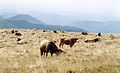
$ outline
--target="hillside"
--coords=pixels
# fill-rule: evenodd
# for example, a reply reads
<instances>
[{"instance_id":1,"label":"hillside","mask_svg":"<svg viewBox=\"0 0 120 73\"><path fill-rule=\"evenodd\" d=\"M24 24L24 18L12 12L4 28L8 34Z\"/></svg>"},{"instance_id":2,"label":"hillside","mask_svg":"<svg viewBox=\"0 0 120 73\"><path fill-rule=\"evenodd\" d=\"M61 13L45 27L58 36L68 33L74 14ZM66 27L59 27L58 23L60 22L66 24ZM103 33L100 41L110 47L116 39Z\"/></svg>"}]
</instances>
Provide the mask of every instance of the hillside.
<instances>
[{"instance_id":1,"label":"hillside","mask_svg":"<svg viewBox=\"0 0 120 73\"><path fill-rule=\"evenodd\" d=\"M21 14L8 18L8 20L24 20L34 24L45 24L45 23L29 15L25 14Z\"/></svg>"},{"instance_id":2,"label":"hillside","mask_svg":"<svg viewBox=\"0 0 120 73\"><path fill-rule=\"evenodd\" d=\"M53 31L46 30L48 31L44 32L42 31L44 30L40 30L32 29L33 30L28 29L0 29L0 72L3 73L119 73L120 71L120 35L118 34L102 34L102 36L96 36L97 33L90 33L87 35L86 36L81 34L80 32L64 32L56 31L59 33L53 33ZM56 41L56 45L58 46L60 41L60 38L64 38L63 37L67 38L74 37L78 38L78 42L71 48L67 45L64 45L63 48L61 48L65 53L60 54L62 55L56 56L55 54L51 57L49 53L48 58L40 56L40 51L39 49L41 40L45 38L49 40L54 40ZM96 38L100 38L101 40L97 42L89 43L85 43L84 41L89 39L93 39ZM21 36L18 36L14 34L17 33L21 33ZM15 30L15 33L10 32L13 30ZM22 40L18 41L18 39L19 38Z\"/></svg>"},{"instance_id":3,"label":"hillside","mask_svg":"<svg viewBox=\"0 0 120 73\"><path fill-rule=\"evenodd\" d=\"M14 25L10 24L8 21L8 20L1 18L0 19L0 28L14 28Z\"/></svg>"},{"instance_id":4,"label":"hillside","mask_svg":"<svg viewBox=\"0 0 120 73\"><path fill-rule=\"evenodd\" d=\"M28 12L29 15L25 14L19 14L17 16L16 12L15 14L5 14L5 16L3 14L3 18L4 17L10 16L9 17L11 16L12 17L7 19L16 19L14 20L24 18L24 15L28 18L32 18L30 19L34 18L34 19L29 21L33 21L34 20L35 22L37 18L37 22L41 21L43 23L48 24L46 23L51 24L58 24L66 26L73 26L78 28L83 29L90 32L95 32L110 33L120 33L120 20L118 19L110 19L109 21L109 17L104 17L106 16L94 18L94 15L92 19L91 17L84 15L64 15L60 14L44 13ZM108 20L105 20L106 19Z\"/></svg>"},{"instance_id":5,"label":"hillside","mask_svg":"<svg viewBox=\"0 0 120 73\"><path fill-rule=\"evenodd\" d=\"M85 31L85 30L72 26L67 26L53 25L49 25L45 23L40 21L41 20L38 20L35 18L29 15L21 14L22 15L17 15L10 18L4 19L0 19L0 28L14 28L29 29L40 29L55 30L61 30L73 32L80 32Z\"/></svg>"}]
</instances>

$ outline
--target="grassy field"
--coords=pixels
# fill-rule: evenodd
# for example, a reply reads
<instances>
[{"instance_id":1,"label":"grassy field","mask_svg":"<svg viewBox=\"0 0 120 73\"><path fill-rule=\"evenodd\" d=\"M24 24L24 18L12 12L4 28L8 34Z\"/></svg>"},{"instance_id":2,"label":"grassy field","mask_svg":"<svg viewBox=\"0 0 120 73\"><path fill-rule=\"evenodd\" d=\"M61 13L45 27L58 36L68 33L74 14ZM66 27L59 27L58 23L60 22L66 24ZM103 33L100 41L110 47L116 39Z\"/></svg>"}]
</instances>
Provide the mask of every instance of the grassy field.
<instances>
[{"instance_id":1,"label":"grassy field","mask_svg":"<svg viewBox=\"0 0 120 73\"><path fill-rule=\"evenodd\" d=\"M120 35L118 34L101 34L103 35L99 37L101 40L101 41L93 43L85 43L84 41L88 39L92 39L97 38L96 33L89 33L89 35L83 35L79 32L67 32L63 33L59 31L57 32L59 33L53 33L53 31L42 32L42 30L34 30L36 29L31 30L27 29L28 30L22 29L15 29L13 30L17 30L17 32L23 34L20 36L15 35L15 33L11 33L11 32L13 29L0 29L0 73L120 73ZM78 42L71 48L67 45L63 45L65 46L62 48L66 53L62 53L61 55L57 56L54 54L51 58L50 53L48 57L48 58L40 56L40 51L39 49L40 45L40 41L45 38L50 40L54 40L57 41L56 44L58 47L60 39L61 38L63 37L69 38L72 37L76 37L78 38ZM17 42L18 38L22 39L19 42L18 40Z\"/></svg>"}]
</instances>

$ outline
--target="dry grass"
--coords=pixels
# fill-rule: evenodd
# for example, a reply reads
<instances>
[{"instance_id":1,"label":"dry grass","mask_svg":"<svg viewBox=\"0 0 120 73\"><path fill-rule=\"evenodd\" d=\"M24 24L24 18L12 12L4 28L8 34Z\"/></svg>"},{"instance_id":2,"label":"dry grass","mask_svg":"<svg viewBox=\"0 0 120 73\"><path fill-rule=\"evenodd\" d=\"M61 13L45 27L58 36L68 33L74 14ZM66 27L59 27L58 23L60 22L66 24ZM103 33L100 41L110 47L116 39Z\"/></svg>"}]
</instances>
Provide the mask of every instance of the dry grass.
<instances>
[{"instance_id":1,"label":"dry grass","mask_svg":"<svg viewBox=\"0 0 120 73\"><path fill-rule=\"evenodd\" d=\"M100 42L92 43L85 43L84 40L89 39L93 39L98 37L95 33L90 33L88 36L82 35L78 32L74 33L73 32L69 32L61 33L63 32L53 33L52 31L42 32L42 30L35 30L14 29L15 30L16 30L23 35L21 36L16 36L16 35L11 33L11 32L13 29L0 29L0 73L119 73L120 71L120 35L110 34L104 34L100 37L98 38L102 38ZM57 47L59 43L59 39L63 37L76 37L80 40L71 48L65 44L63 48L62 49L67 53L64 53L59 56L53 55L53 57L52 58L49 54L48 58L45 57L41 58L39 48L39 44L42 39L46 38L50 40L56 40L57 42ZM17 41L18 37L19 38L23 39L21 41Z\"/></svg>"}]
</instances>

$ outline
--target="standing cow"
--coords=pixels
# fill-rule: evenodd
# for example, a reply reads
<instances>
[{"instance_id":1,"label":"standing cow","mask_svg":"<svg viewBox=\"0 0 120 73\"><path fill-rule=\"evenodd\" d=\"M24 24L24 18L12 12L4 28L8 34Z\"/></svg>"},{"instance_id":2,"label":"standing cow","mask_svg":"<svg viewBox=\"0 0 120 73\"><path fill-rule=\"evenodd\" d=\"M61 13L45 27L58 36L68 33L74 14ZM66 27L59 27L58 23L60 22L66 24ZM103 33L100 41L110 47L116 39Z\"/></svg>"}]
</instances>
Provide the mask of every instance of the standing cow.
<instances>
[{"instance_id":1,"label":"standing cow","mask_svg":"<svg viewBox=\"0 0 120 73\"><path fill-rule=\"evenodd\" d=\"M101 33L98 33L98 36L101 36Z\"/></svg>"},{"instance_id":2,"label":"standing cow","mask_svg":"<svg viewBox=\"0 0 120 73\"><path fill-rule=\"evenodd\" d=\"M42 40L40 44L40 48L41 56L46 54L46 58L47 57L49 52L50 52L51 56L55 53L57 55L58 55L63 52L60 48L59 50L58 48L53 41L51 41L44 39L46 40Z\"/></svg>"},{"instance_id":3,"label":"standing cow","mask_svg":"<svg viewBox=\"0 0 120 73\"><path fill-rule=\"evenodd\" d=\"M63 46L61 47L63 47L64 44L69 45L70 45L71 49L73 45L77 42L78 38L72 38L68 39L64 38L61 38L60 41L59 47Z\"/></svg>"}]
</instances>

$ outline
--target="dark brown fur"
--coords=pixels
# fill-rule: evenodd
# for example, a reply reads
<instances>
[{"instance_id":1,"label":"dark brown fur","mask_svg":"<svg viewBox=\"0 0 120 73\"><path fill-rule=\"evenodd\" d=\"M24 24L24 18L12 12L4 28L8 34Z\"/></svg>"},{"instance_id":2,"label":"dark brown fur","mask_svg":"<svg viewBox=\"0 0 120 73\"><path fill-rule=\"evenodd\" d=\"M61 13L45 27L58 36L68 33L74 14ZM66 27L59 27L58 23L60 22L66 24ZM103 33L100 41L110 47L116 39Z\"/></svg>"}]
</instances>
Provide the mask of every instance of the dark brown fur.
<instances>
[{"instance_id":1,"label":"dark brown fur","mask_svg":"<svg viewBox=\"0 0 120 73\"><path fill-rule=\"evenodd\" d=\"M18 38L17 41L20 41L22 39Z\"/></svg>"},{"instance_id":2,"label":"dark brown fur","mask_svg":"<svg viewBox=\"0 0 120 73\"><path fill-rule=\"evenodd\" d=\"M15 30L11 30L12 35L13 34L19 31Z\"/></svg>"},{"instance_id":3,"label":"dark brown fur","mask_svg":"<svg viewBox=\"0 0 120 73\"><path fill-rule=\"evenodd\" d=\"M55 33L57 33L57 31L55 30L52 31Z\"/></svg>"},{"instance_id":4,"label":"dark brown fur","mask_svg":"<svg viewBox=\"0 0 120 73\"><path fill-rule=\"evenodd\" d=\"M98 36L101 36L101 33L98 33Z\"/></svg>"},{"instance_id":5,"label":"dark brown fur","mask_svg":"<svg viewBox=\"0 0 120 73\"><path fill-rule=\"evenodd\" d=\"M49 42L44 41L46 42L42 44L40 48L41 56L46 54L46 58L47 57L49 52L51 55L51 56L55 53L57 55L58 55L63 52L60 48L59 50L58 48L53 41L47 41Z\"/></svg>"},{"instance_id":6,"label":"dark brown fur","mask_svg":"<svg viewBox=\"0 0 120 73\"><path fill-rule=\"evenodd\" d=\"M47 30L43 30L43 32L47 32Z\"/></svg>"},{"instance_id":7,"label":"dark brown fur","mask_svg":"<svg viewBox=\"0 0 120 73\"><path fill-rule=\"evenodd\" d=\"M85 40L84 42L88 43L91 42L96 42L100 41L100 38L96 38L92 40Z\"/></svg>"},{"instance_id":8,"label":"dark brown fur","mask_svg":"<svg viewBox=\"0 0 120 73\"><path fill-rule=\"evenodd\" d=\"M22 34L17 32L17 33L14 34L17 36L22 36Z\"/></svg>"},{"instance_id":9,"label":"dark brown fur","mask_svg":"<svg viewBox=\"0 0 120 73\"><path fill-rule=\"evenodd\" d=\"M61 47L62 45L62 48L64 44L69 45L71 46L69 47L71 47L75 44L78 39L79 38L72 38L68 39L62 38L61 37L59 46Z\"/></svg>"},{"instance_id":10,"label":"dark brown fur","mask_svg":"<svg viewBox=\"0 0 120 73\"><path fill-rule=\"evenodd\" d=\"M87 32L83 32L80 34L84 35L88 35L88 33Z\"/></svg>"}]
</instances>

